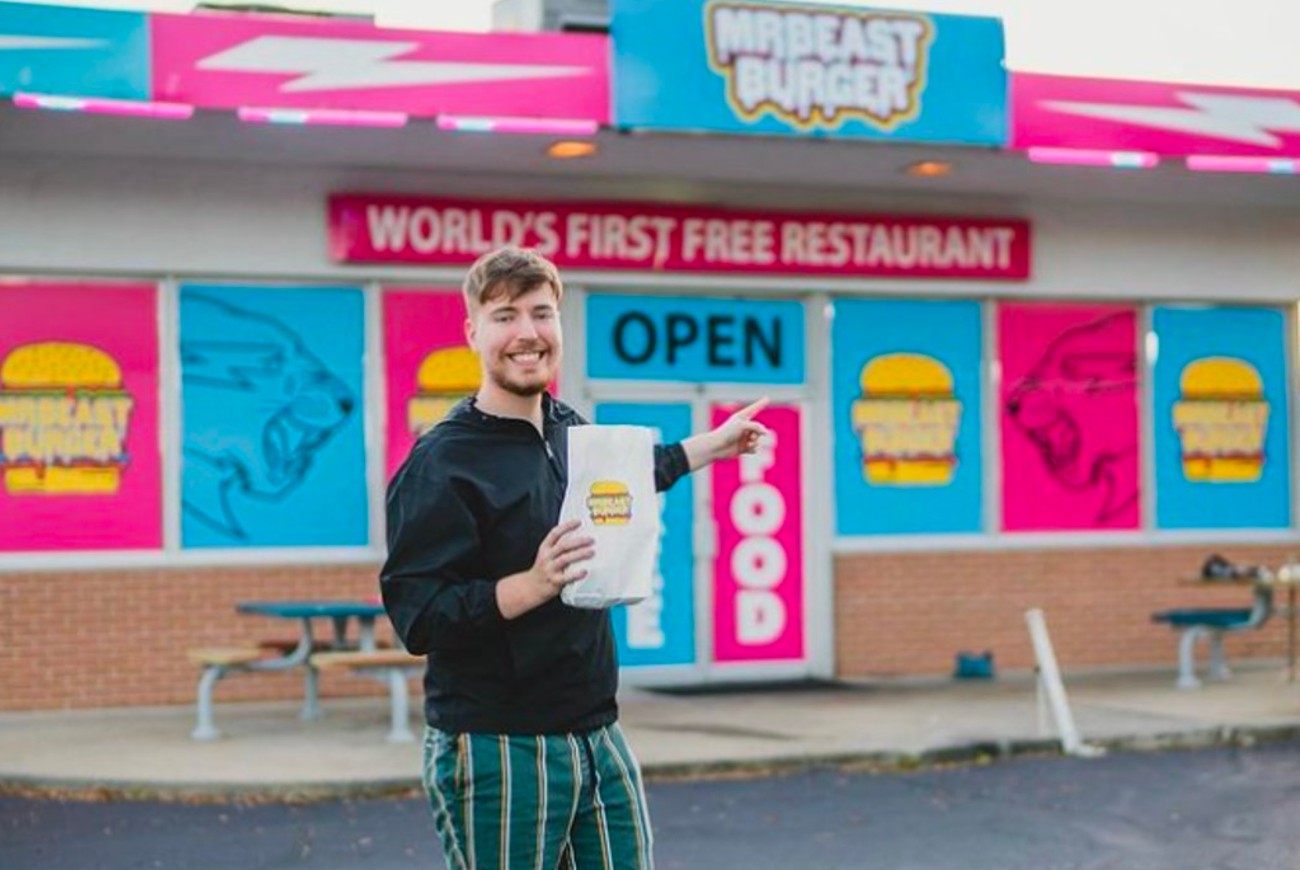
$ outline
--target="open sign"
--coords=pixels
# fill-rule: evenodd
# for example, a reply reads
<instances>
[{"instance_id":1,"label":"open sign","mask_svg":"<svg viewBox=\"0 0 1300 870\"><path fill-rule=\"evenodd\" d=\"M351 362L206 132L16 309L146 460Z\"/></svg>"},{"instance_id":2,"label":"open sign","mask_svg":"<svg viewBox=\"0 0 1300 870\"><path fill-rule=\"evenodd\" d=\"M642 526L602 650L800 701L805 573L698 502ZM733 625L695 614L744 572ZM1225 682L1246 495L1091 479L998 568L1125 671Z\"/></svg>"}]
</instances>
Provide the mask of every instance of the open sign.
<instances>
[{"instance_id":1,"label":"open sign","mask_svg":"<svg viewBox=\"0 0 1300 870\"><path fill-rule=\"evenodd\" d=\"M609 295L593 295L587 299L587 327L588 375L593 378L784 384L799 384L804 380L804 325L802 304L794 302Z\"/></svg>"}]
</instances>

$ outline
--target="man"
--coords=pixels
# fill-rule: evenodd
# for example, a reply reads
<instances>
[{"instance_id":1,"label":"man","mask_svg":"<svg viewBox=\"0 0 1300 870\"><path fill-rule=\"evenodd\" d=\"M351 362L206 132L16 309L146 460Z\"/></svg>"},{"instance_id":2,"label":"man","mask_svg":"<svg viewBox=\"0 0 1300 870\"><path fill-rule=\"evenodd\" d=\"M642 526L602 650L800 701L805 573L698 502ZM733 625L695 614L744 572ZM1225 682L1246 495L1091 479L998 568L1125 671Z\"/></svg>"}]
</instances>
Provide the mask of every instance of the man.
<instances>
[{"instance_id":1,"label":"man","mask_svg":"<svg viewBox=\"0 0 1300 870\"><path fill-rule=\"evenodd\" d=\"M482 387L416 443L388 491L388 557L380 580L387 612L409 652L428 656L424 780L449 868L456 870L500 868L652 868L651 834L638 765L617 725L615 644L608 612L572 609L558 599L562 587L586 575L580 564L593 556L592 542L573 522L557 525L566 483L567 427L586 422L545 391L560 369L563 344L558 312L563 290L556 267L535 252L508 247L485 255L470 269L464 284L467 341L480 357ZM753 450L767 430L753 419L766 400L744 408L718 429L654 450L656 486L665 490L688 471Z\"/></svg>"}]
</instances>

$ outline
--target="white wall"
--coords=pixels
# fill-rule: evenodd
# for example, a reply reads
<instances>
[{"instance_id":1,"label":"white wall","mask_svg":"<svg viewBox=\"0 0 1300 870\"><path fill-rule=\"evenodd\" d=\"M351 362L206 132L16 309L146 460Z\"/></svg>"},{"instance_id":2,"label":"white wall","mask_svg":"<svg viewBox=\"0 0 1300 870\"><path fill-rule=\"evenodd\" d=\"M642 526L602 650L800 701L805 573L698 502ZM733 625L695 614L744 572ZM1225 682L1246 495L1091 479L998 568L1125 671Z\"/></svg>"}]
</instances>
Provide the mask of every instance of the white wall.
<instances>
[{"instance_id":1,"label":"white wall","mask_svg":"<svg viewBox=\"0 0 1300 870\"><path fill-rule=\"evenodd\" d=\"M331 192L365 190L546 200L580 195L618 199L625 188L614 181L590 181L580 190L569 180L504 175L471 177L334 168L297 168L109 159L47 159L10 156L0 166L0 274L47 273L64 274L338 279L456 280L461 269L387 269L337 266L328 261L324 198ZM1023 284L973 284L969 282L833 281L789 278L711 282L758 290L785 288L986 295L1300 301L1300 211L1062 202L995 203L964 199L953 211L1030 217L1034 230L1033 280ZM854 209L863 192L808 191L802 203L777 190L763 208ZM646 283L649 276L606 276L596 283ZM687 276L672 280L654 276L654 282L701 286L705 281ZM910 209L932 211L938 203L918 199ZM597 276L570 272L569 279L590 281ZM752 205L757 191L750 187L743 198Z\"/></svg>"}]
</instances>

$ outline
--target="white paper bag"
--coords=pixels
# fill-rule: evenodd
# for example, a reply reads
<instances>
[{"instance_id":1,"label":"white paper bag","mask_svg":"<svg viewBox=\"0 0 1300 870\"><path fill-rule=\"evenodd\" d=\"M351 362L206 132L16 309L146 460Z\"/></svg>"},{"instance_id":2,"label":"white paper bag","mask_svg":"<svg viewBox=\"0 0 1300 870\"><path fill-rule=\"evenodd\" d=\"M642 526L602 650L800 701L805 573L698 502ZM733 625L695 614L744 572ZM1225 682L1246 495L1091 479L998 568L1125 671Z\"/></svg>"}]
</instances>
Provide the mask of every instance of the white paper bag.
<instances>
[{"instance_id":1,"label":"white paper bag","mask_svg":"<svg viewBox=\"0 0 1300 870\"><path fill-rule=\"evenodd\" d=\"M578 608L598 609L642 601L652 593L661 530L660 509L654 482L654 434L650 428L624 425L589 425L568 428L568 484L559 521L580 520L583 526L573 534L594 538L594 558L574 565L574 570L585 569L588 576L561 589L562 602Z\"/></svg>"}]
</instances>

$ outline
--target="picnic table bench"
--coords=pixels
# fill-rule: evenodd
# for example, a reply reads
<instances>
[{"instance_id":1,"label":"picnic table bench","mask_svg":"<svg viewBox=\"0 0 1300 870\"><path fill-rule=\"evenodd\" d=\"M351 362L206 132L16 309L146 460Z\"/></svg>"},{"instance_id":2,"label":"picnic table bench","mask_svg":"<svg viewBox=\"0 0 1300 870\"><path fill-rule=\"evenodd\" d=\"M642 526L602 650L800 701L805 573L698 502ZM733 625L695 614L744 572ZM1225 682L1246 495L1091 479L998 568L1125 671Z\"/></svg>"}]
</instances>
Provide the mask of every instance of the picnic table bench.
<instances>
[{"instance_id":1,"label":"picnic table bench","mask_svg":"<svg viewBox=\"0 0 1300 870\"><path fill-rule=\"evenodd\" d=\"M1253 605L1249 608L1188 608L1163 611L1152 614L1151 621L1168 624L1173 630L1180 631L1177 687L1181 689L1196 689L1202 685L1195 668L1195 645L1202 638L1208 638L1210 650L1208 674L1209 678L1219 680L1227 679L1230 675L1223 647L1224 634L1261 628L1274 613L1272 587L1267 581L1242 579L1253 587ZM1203 586L1222 584L1224 580L1197 579L1183 581Z\"/></svg>"},{"instance_id":2,"label":"picnic table bench","mask_svg":"<svg viewBox=\"0 0 1300 870\"><path fill-rule=\"evenodd\" d=\"M403 704L409 710L404 679L422 661L400 650L382 649L375 636L375 621L386 612L377 600L360 601L273 601L241 602L237 607L238 612L296 621L300 630L298 638L277 638L237 645L190 649L189 659L201 667L196 700L196 726L191 735L194 740L211 740L220 737L213 715L213 695L216 685L227 676L241 672L275 672L303 668L305 685L302 718L307 720L319 718L319 671L323 668L343 668L377 678L389 685L391 710ZM328 619L334 628L330 640L316 640L312 625L314 619ZM354 619L358 622L358 639L354 642L348 639L347 624ZM389 738L410 739L408 727L405 737L400 736L395 723ZM402 681L400 693L395 690L399 676Z\"/></svg>"}]
</instances>

